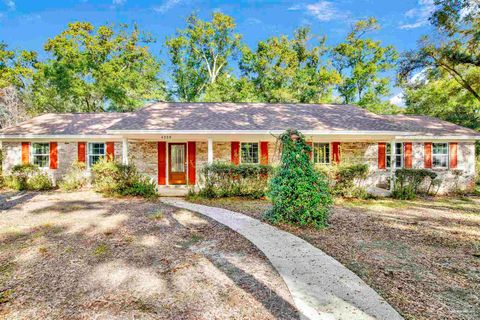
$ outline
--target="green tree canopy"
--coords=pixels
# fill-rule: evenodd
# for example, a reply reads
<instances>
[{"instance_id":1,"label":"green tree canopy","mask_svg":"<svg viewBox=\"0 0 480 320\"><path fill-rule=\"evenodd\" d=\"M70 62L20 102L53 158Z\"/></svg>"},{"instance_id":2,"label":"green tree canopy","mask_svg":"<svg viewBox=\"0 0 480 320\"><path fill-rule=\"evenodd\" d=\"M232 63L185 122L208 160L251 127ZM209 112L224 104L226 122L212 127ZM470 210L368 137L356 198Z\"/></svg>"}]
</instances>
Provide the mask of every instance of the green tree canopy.
<instances>
[{"instance_id":1,"label":"green tree canopy","mask_svg":"<svg viewBox=\"0 0 480 320\"><path fill-rule=\"evenodd\" d=\"M336 69L341 76L342 80L337 87L338 92L344 103L351 104L357 104L363 107L370 108L378 108L378 104L382 104L381 98L390 93L390 79L381 73L393 69L399 56L393 46L382 46L381 42L365 37L368 33L379 29L380 27L375 18L367 18L369 19L357 21L345 41L334 47L332 51L333 63Z\"/></svg>"},{"instance_id":2,"label":"green tree canopy","mask_svg":"<svg viewBox=\"0 0 480 320\"><path fill-rule=\"evenodd\" d=\"M181 101L197 101L203 98L208 86L214 84L221 75L227 72L229 60L235 57L239 49L241 36L235 32L235 23L233 18L218 12L215 12L211 21L204 21L200 19L194 14L187 18L187 25L185 29L177 30L177 36L166 40L166 44L172 66L174 87L171 93Z\"/></svg>"},{"instance_id":3,"label":"green tree canopy","mask_svg":"<svg viewBox=\"0 0 480 320\"><path fill-rule=\"evenodd\" d=\"M12 86L21 89L26 87L34 71L33 67L37 60L37 54L32 51L24 51L17 52L13 50L9 50L7 44L0 42L0 88L4 88Z\"/></svg>"},{"instance_id":4,"label":"green tree canopy","mask_svg":"<svg viewBox=\"0 0 480 320\"><path fill-rule=\"evenodd\" d=\"M69 111L87 112L100 111L130 111L142 105L145 100L158 99L165 97L164 83L159 78L161 62L150 53L148 44L154 41L150 36L142 33L135 25L131 31L127 25L121 25L117 28L110 25L103 25L97 28L87 22L76 22L68 25L67 29L60 34L47 41L44 48L51 56L46 62L37 65L37 71L34 76L30 92L31 105L38 112L52 111L56 112Z\"/></svg>"},{"instance_id":5,"label":"green tree canopy","mask_svg":"<svg viewBox=\"0 0 480 320\"><path fill-rule=\"evenodd\" d=\"M333 86L340 81L339 75L330 68L329 62L325 57L327 50L325 46L325 38L319 39L318 43L311 45L312 36L308 28L301 28L295 31L294 37L290 40L287 36L273 37L258 43L257 47L254 52L245 46L242 51L243 55L240 65L241 72L254 83L256 91L263 102L295 102L308 103L331 102Z\"/></svg>"},{"instance_id":6,"label":"green tree canopy","mask_svg":"<svg viewBox=\"0 0 480 320\"><path fill-rule=\"evenodd\" d=\"M451 79L455 81L471 94L480 103L480 89L479 72L472 72L472 68L480 69L480 2L468 0L435 0L437 7L430 20L438 32L435 36L424 36L420 39L418 49L407 52L400 61L399 76L400 83L405 84L414 74L423 70L436 73L440 69L448 73Z\"/></svg>"}]
</instances>

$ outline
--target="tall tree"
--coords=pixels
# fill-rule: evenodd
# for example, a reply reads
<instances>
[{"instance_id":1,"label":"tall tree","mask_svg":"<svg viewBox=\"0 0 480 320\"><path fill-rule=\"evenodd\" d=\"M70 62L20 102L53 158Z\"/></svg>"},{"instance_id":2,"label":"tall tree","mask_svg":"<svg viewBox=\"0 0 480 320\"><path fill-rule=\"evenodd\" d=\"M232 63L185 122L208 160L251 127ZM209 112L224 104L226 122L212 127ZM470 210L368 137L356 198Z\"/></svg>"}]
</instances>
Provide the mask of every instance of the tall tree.
<instances>
[{"instance_id":1,"label":"tall tree","mask_svg":"<svg viewBox=\"0 0 480 320\"><path fill-rule=\"evenodd\" d=\"M420 39L418 49L407 52L401 60L399 70L399 79L402 84L408 84L408 80L416 73L423 70L435 73L441 70L448 73L451 79L455 81L471 94L480 103L480 81L478 69L480 69L480 2L473 0L435 0L436 8L430 19L431 23L437 28L435 36L424 36ZM472 72L472 68L478 70Z\"/></svg>"},{"instance_id":2,"label":"tall tree","mask_svg":"<svg viewBox=\"0 0 480 320\"><path fill-rule=\"evenodd\" d=\"M240 67L243 74L252 80L261 100L267 102L295 102L308 103L331 102L332 98L333 85L339 82L340 77L331 67L325 56L327 50L325 46L325 38L321 38L316 44L311 44L313 37L308 28L301 28L296 30L291 40L287 36L273 37L258 43L257 47L254 52L245 46L242 51L243 54Z\"/></svg>"},{"instance_id":3,"label":"tall tree","mask_svg":"<svg viewBox=\"0 0 480 320\"><path fill-rule=\"evenodd\" d=\"M13 50L9 50L5 43L0 43L0 128L14 125L28 118L28 111L23 99L24 92L31 80L34 70L34 66L37 62L37 54L32 51L22 51L18 52Z\"/></svg>"},{"instance_id":4,"label":"tall tree","mask_svg":"<svg viewBox=\"0 0 480 320\"><path fill-rule=\"evenodd\" d=\"M408 113L432 115L473 129L480 130L480 2L468 0L435 0L436 8L429 20L435 28L436 32L435 36L425 36L421 38L418 49L408 52L402 57L399 68L399 83L403 87Z\"/></svg>"},{"instance_id":5,"label":"tall tree","mask_svg":"<svg viewBox=\"0 0 480 320\"><path fill-rule=\"evenodd\" d=\"M187 25L185 29L177 30L176 37L166 39L166 44L173 69L173 77L174 87L172 92L175 97L182 101L196 101L202 98L208 86L214 84L220 76L228 71L228 66L229 60L235 57L239 50L241 36L235 32L235 23L233 18L215 11L211 21L204 21L198 18L197 14L193 14L187 18Z\"/></svg>"},{"instance_id":6,"label":"tall tree","mask_svg":"<svg viewBox=\"0 0 480 320\"><path fill-rule=\"evenodd\" d=\"M333 63L336 69L342 77L342 82L337 86L337 90L344 103L352 103L369 108L377 108L382 103L381 98L389 94L390 90L389 84L390 80L387 76L382 76L382 73L392 69L395 65L398 55L393 46L384 46L378 41L365 37L368 33L379 29L380 26L375 18L372 17L365 20L357 21L351 31L347 36L345 42L341 43L334 47L332 51Z\"/></svg>"},{"instance_id":7,"label":"tall tree","mask_svg":"<svg viewBox=\"0 0 480 320\"><path fill-rule=\"evenodd\" d=\"M148 34L144 34L135 25L132 30L126 25L121 25L117 28L110 25L103 25L97 28L87 22L69 23L67 30L47 41L44 48L52 57L38 67L38 71L34 75L30 93L32 104L39 112L53 111L57 112L68 111L88 112L99 111L130 111L142 105L145 100L165 98L164 83L159 77L161 63L149 51L148 44L154 41Z\"/></svg>"},{"instance_id":8,"label":"tall tree","mask_svg":"<svg viewBox=\"0 0 480 320\"><path fill-rule=\"evenodd\" d=\"M407 107L406 112L412 114L417 114L428 115L436 117L474 129L480 130L480 103L466 90L446 71L440 69L438 73L425 72L411 80L404 88L404 99ZM471 67L470 72L479 72ZM480 74L476 76L480 78Z\"/></svg>"}]
</instances>

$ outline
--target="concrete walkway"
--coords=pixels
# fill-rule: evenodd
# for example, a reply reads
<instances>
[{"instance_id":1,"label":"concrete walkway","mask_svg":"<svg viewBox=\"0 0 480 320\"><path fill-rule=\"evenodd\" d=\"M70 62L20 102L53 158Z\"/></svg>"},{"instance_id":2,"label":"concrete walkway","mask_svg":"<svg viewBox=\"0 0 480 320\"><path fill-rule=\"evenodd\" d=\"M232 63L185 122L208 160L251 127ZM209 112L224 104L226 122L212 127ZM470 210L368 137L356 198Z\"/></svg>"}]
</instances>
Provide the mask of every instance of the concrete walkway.
<instances>
[{"instance_id":1,"label":"concrete walkway","mask_svg":"<svg viewBox=\"0 0 480 320\"><path fill-rule=\"evenodd\" d=\"M391 306L357 276L334 259L305 241L287 232L282 231L272 226L245 215L228 210L190 203L180 198L162 198L163 202L171 205L200 213L209 217L227 226L244 236L262 251L283 278L291 293L302 319L346 319L350 320L363 319L384 319L393 320L402 318Z\"/></svg>"}]
</instances>

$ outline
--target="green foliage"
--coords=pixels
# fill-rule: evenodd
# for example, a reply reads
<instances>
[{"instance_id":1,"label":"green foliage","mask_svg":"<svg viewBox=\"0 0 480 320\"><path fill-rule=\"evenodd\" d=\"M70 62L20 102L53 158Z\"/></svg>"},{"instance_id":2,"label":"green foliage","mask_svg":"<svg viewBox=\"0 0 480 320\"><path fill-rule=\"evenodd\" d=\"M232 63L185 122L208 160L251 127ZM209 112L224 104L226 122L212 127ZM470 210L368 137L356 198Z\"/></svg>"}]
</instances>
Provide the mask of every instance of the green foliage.
<instances>
[{"instance_id":1,"label":"green foliage","mask_svg":"<svg viewBox=\"0 0 480 320\"><path fill-rule=\"evenodd\" d=\"M89 22L75 22L69 24L67 29L60 34L47 41L44 48L51 58L44 62L36 65L37 71L33 77L33 81L30 91L29 99L36 112L84 112L107 111L129 111L143 105L144 101L154 99L160 99L165 97L164 84L158 76L161 63L151 54L147 45L154 41L150 36L142 33L135 24L132 30L125 25L121 25L117 28L110 25L103 25L96 28Z\"/></svg>"},{"instance_id":2,"label":"green foliage","mask_svg":"<svg viewBox=\"0 0 480 320\"><path fill-rule=\"evenodd\" d=\"M0 88L5 88L11 86L18 88L24 88L31 77L33 73L33 65L36 63L37 55L34 51L24 51L18 52L11 50L9 50L7 44L0 42Z\"/></svg>"},{"instance_id":3,"label":"green foliage","mask_svg":"<svg viewBox=\"0 0 480 320\"><path fill-rule=\"evenodd\" d=\"M204 183L198 194L203 197L212 198L236 196L252 198L260 198L265 196L268 184L268 177L273 171L272 167L267 165L263 165L245 164L235 165L228 163L215 163L202 168L201 173L204 180Z\"/></svg>"},{"instance_id":4,"label":"green foliage","mask_svg":"<svg viewBox=\"0 0 480 320\"><path fill-rule=\"evenodd\" d=\"M329 102L333 100L332 96L333 86L340 82L340 77L330 66L325 57L327 50L325 46L325 38L319 39L318 43L311 45L312 36L308 28L299 28L295 33L292 40L286 36L272 37L265 41L259 42L254 52L245 46L242 51L243 56L240 65L241 72L253 82L262 102L289 102L312 103Z\"/></svg>"},{"instance_id":5,"label":"green foliage","mask_svg":"<svg viewBox=\"0 0 480 320\"><path fill-rule=\"evenodd\" d=\"M395 180L394 189L392 193L392 196L397 199L401 199L406 200L413 199L421 192L420 187L429 181L430 183L429 187L427 187L426 192L428 193L437 176L435 172L429 170L421 169L397 169L395 173Z\"/></svg>"},{"instance_id":6,"label":"green foliage","mask_svg":"<svg viewBox=\"0 0 480 320\"><path fill-rule=\"evenodd\" d=\"M173 68L173 81L175 85L171 93L181 101L198 101L204 94L208 86L215 83L218 77L225 73L228 68L228 60L234 57L238 52L240 45L240 35L234 32L236 26L233 18L218 12L214 12L211 21L203 21L193 14L187 18L187 28L177 31L177 36L173 38L168 38L166 42L168 52Z\"/></svg>"},{"instance_id":7,"label":"green foliage","mask_svg":"<svg viewBox=\"0 0 480 320\"><path fill-rule=\"evenodd\" d=\"M423 72L423 79L412 81L404 85L404 96L407 107L406 112L410 114L418 114L427 115L435 117L477 130L480 130L480 102L466 90L445 71L437 70L437 72ZM471 73L477 72L476 77L480 80L480 69L476 70L470 68Z\"/></svg>"},{"instance_id":8,"label":"green foliage","mask_svg":"<svg viewBox=\"0 0 480 320\"><path fill-rule=\"evenodd\" d=\"M59 188L63 191L75 191L83 188L88 184L88 180L85 174L86 165L82 162L75 161L71 166L71 167L58 184Z\"/></svg>"},{"instance_id":9,"label":"green foliage","mask_svg":"<svg viewBox=\"0 0 480 320\"><path fill-rule=\"evenodd\" d=\"M423 36L419 42L418 49L405 53L400 62L399 71L399 83L408 86L411 77L421 70L427 73L427 79L438 73L444 72L448 74L450 81L454 82L462 89L458 91L459 98L466 94L477 101L477 114L480 106L480 39L478 31L480 28L479 1L459 0L436 0L437 6L430 19L437 32L437 36Z\"/></svg>"},{"instance_id":10,"label":"green foliage","mask_svg":"<svg viewBox=\"0 0 480 320\"><path fill-rule=\"evenodd\" d=\"M113 161L111 161L106 158L101 158L96 164L92 166L92 184L95 191L109 195L134 196L139 196L147 198L157 197L156 187L155 183L149 180L148 177L141 175L133 164L129 165L123 165Z\"/></svg>"},{"instance_id":11,"label":"green foliage","mask_svg":"<svg viewBox=\"0 0 480 320\"><path fill-rule=\"evenodd\" d=\"M365 38L365 34L379 29L380 27L376 19L372 17L367 19L358 21L354 25L353 29L348 35L345 42L341 43L334 47L332 51L333 63L336 69L341 76L342 80L341 84L336 87L344 103L350 104L354 103L366 108L377 110L381 104L381 98L389 94L389 77L381 77L381 74L393 68L398 56L396 51L393 46L382 46L381 42L373 40L369 38Z\"/></svg>"},{"instance_id":12,"label":"green foliage","mask_svg":"<svg viewBox=\"0 0 480 320\"><path fill-rule=\"evenodd\" d=\"M5 183L6 187L15 190L24 191L22 190L38 191L42 191L49 190L53 188L53 184L47 173L42 172L37 166L30 164L26 165L17 165L13 167L11 171L11 175L5 178Z\"/></svg>"},{"instance_id":13,"label":"green foliage","mask_svg":"<svg viewBox=\"0 0 480 320\"><path fill-rule=\"evenodd\" d=\"M328 183L324 175L314 170L309 154L311 150L310 146L306 144L304 136L298 131L289 129L279 137L282 149L281 162L280 166L276 171L274 176L270 181L269 190L268 194L274 207L266 214L266 218L274 223L289 223L298 224L302 226L313 226L317 228L325 227L327 225L328 217L333 201L328 189Z\"/></svg>"},{"instance_id":14,"label":"green foliage","mask_svg":"<svg viewBox=\"0 0 480 320\"><path fill-rule=\"evenodd\" d=\"M328 178L331 192L333 195L348 198L367 198L368 195L364 187L362 187L362 183L368 176L368 164L345 164L343 163L339 165L334 165L336 164L315 167L316 169Z\"/></svg>"},{"instance_id":15,"label":"green foliage","mask_svg":"<svg viewBox=\"0 0 480 320\"><path fill-rule=\"evenodd\" d=\"M217 79L215 83L209 85L206 90L205 96L202 100L206 102L261 102L261 98L257 94L256 89L252 81L245 77L242 77L238 79L234 76L229 74L222 74Z\"/></svg>"}]
</instances>

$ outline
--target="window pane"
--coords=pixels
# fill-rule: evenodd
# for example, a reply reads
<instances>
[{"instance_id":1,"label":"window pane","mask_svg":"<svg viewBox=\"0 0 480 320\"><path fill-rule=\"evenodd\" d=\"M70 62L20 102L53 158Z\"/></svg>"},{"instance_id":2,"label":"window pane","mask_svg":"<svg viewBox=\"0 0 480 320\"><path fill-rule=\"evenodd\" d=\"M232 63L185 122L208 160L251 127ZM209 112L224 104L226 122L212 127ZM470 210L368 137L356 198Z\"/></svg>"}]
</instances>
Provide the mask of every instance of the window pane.
<instances>
[{"instance_id":1,"label":"window pane","mask_svg":"<svg viewBox=\"0 0 480 320\"><path fill-rule=\"evenodd\" d=\"M32 151L33 155L39 154L42 155L48 155L49 153L49 143L33 143L32 146Z\"/></svg>"},{"instance_id":2,"label":"window pane","mask_svg":"<svg viewBox=\"0 0 480 320\"><path fill-rule=\"evenodd\" d=\"M258 143L242 143L241 146L241 162L244 163L257 163L259 162L258 149Z\"/></svg>"},{"instance_id":3,"label":"window pane","mask_svg":"<svg viewBox=\"0 0 480 320\"><path fill-rule=\"evenodd\" d=\"M403 144L401 143L396 143L395 148L395 153L398 154L403 154Z\"/></svg>"},{"instance_id":4,"label":"window pane","mask_svg":"<svg viewBox=\"0 0 480 320\"><path fill-rule=\"evenodd\" d=\"M90 155L105 155L105 144L103 143L89 143L88 148L89 149L88 152Z\"/></svg>"},{"instance_id":5,"label":"window pane","mask_svg":"<svg viewBox=\"0 0 480 320\"><path fill-rule=\"evenodd\" d=\"M329 143L314 143L313 154L314 163L324 164L328 164L330 161L329 162L330 156Z\"/></svg>"},{"instance_id":6,"label":"window pane","mask_svg":"<svg viewBox=\"0 0 480 320\"><path fill-rule=\"evenodd\" d=\"M48 167L49 165L49 156L41 155L34 155L33 158L33 164L34 164L40 167Z\"/></svg>"},{"instance_id":7,"label":"window pane","mask_svg":"<svg viewBox=\"0 0 480 320\"><path fill-rule=\"evenodd\" d=\"M433 146L433 154L448 154L448 150L447 143L434 143Z\"/></svg>"}]
</instances>

